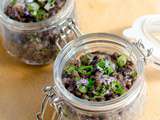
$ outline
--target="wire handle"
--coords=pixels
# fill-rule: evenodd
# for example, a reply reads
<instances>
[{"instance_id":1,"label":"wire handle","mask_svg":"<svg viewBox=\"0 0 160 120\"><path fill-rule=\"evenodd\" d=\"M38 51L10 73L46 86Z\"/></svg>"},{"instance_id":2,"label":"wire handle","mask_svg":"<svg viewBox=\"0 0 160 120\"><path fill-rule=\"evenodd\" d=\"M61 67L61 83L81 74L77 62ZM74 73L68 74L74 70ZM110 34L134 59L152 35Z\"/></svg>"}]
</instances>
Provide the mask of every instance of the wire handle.
<instances>
[{"instance_id":1,"label":"wire handle","mask_svg":"<svg viewBox=\"0 0 160 120\"><path fill-rule=\"evenodd\" d=\"M71 31L72 31L76 37L77 38L82 35L82 34L79 29L77 25L76 25L74 20L72 18L68 18L64 23L64 24L59 26L60 31L60 35L56 42L56 44L61 51L64 46L65 45L67 44L66 37L67 39L67 35L68 37ZM61 45L62 41L64 44L64 45Z\"/></svg>"},{"instance_id":2,"label":"wire handle","mask_svg":"<svg viewBox=\"0 0 160 120\"><path fill-rule=\"evenodd\" d=\"M57 114L55 115L57 116L52 116L55 118L53 119L60 120L62 119L62 107L63 101L59 99L61 98L57 97L55 90L56 89L55 86L48 86L43 89L43 90L45 94L45 96L42 102L40 112L37 113L37 120L44 120L44 116L45 112L46 109L48 104L52 104L50 105L54 106L55 109Z\"/></svg>"},{"instance_id":3,"label":"wire handle","mask_svg":"<svg viewBox=\"0 0 160 120\"><path fill-rule=\"evenodd\" d=\"M132 43L136 46L143 56L144 62L147 63L148 58L152 55L153 51L153 48L147 49L145 47L141 40L136 41L138 42L134 42Z\"/></svg>"},{"instance_id":4,"label":"wire handle","mask_svg":"<svg viewBox=\"0 0 160 120\"><path fill-rule=\"evenodd\" d=\"M43 90L45 94L45 96L42 102L40 112L37 113L37 120L44 120L44 115L48 104L51 104L55 109L57 114L56 115L55 117L54 115L54 119L59 120L63 119L62 118L62 106L63 102L58 96L57 98L56 91L55 92L56 88L55 86L48 86L43 89ZM82 35L78 27L75 23L75 22L72 18L68 18L67 20L62 23L63 24L58 25L57 29L59 29L60 33L60 35L56 41L56 45L58 46L59 50L62 50L63 46L67 44L67 40L66 39L72 31L76 37L77 38ZM63 41L64 45L61 44Z\"/></svg>"}]
</instances>

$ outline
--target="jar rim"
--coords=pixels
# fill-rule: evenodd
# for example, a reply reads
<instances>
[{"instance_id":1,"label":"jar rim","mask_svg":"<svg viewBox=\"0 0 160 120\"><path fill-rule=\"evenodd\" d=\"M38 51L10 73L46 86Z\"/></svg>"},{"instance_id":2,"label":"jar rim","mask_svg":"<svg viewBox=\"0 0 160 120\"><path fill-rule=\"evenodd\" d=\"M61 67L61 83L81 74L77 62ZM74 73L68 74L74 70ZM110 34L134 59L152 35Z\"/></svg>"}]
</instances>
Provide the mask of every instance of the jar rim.
<instances>
[{"instance_id":1,"label":"jar rim","mask_svg":"<svg viewBox=\"0 0 160 120\"><path fill-rule=\"evenodd\" d=\"M21 30L38 30L40 29L50 27L48 26L53 25L59 22L63 22L65 18L69 17L73 11L74 7L74 0L66 0L66 2L62 9L59 12L59 13L54 16L51 17L45 20L39 22L31 23L24 23L16 21L10 18L4 13L4 8L2 7L6 6L3 4L5 4L5 0L1 1L3 2L0 2L0 19L2 22L2 24L10 25L13 29L14 26L14 29Z\"/></svg>"},{"instance_id":2,"label":"jar rim","mask_svg":"<svg viewBox=\"0 0 160 120\"><path fill-rule=\"evenodd\" d=\"M57 89L56 90L56 91L63 99L64 100L68 101L69 103L70 104L79 109L84 109L88 111L104 111L114 109L118 109L123 106L123 107L134 101L139 94L142 89L143 83L144 82L142 78L141 77L142 72L143 74L144 66L144 61L142 60L142 56L139 50L125 39L120 37L116 35L105 33L92 33L84 35L80 36L78 39L72 41L66 45L58 55L53 66L54 71L53 72L54 78L54 82ZM127 47L130 47L130 49L134 49L133 51L136 56L137 58L138 56L138 61L140 62L138 66L139 68L139 76L130 90L125 94L121 96L111 100L102 102L93 102L81 99L75 96L68 91L66 89L62 83L60 83L61 79L61 72L59 72L60 70L61 63L64 61L65 57L64 57L68 52L72 50L74 45L77 44L83 44L88 41L85 40L93 39L94 37L111 38L115 40L118 40L117 43L121 43L127 45Z\"/></svg>"}]
</instances>

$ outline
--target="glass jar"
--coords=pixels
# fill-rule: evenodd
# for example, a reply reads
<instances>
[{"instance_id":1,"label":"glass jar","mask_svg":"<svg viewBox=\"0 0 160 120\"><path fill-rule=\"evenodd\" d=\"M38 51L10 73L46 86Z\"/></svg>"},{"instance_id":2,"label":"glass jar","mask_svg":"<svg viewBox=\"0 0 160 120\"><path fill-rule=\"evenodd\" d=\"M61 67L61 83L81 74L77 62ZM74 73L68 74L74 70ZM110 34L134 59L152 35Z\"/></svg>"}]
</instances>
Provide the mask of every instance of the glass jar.
<instances>
[{"instance_id":1,"label":"glass jar","mask_svg":"<svg viewBox=\"0 0 160 120\"><path fill-rule=\"evenodd\" d=\"M73 33L71 29L70 31L70 24L69 20L74 19L74 9L75 7L74 0L66 0L66 2L62 9L54 16L46 20L40 22L32 23L23 23L15 21L11 19L7 16L5 15L4 10L5 10L7 5L9 4L10 0L1 0L0 5L0 18L2 25L2 29L3 43L5 48L9 54L19 59L27 64L36 65L42 65L51 63L55 58L59 50L57 44L57 43L62 44L69 41L73 39L74 35L74 31ZM67 37L67 41L59 40L62 36Z\"/></svg>"},{"instance_id":2,"label":"glass jar","mask_svg":"<svg viewBox=\"0 0 160 120\"><path fill-rule=\"evenodd\" d=\"M142 112L143 104L145 99L146 91L146 86L144 78L144 66L146 55L141 52L139 48L139 43L132 43L132 44L125 39L115 35L104 33L94 33L81 36L75 41L72 41L64 47L57 57L54 66L54 85L44 89L46 96L43 102L41 112L37 116L38 120L43 120L45 110L48 103L55 107L57 114L57 119L62 120L137 120ZM90 52L95 52L93 51L97 51L109 53L115 53L113 52L123 53L129 56L130 59L135 63L136 69L138 73L138 77L131 89L125 94L115 99L103 102L93 102L85 100L79 99L81 98L76 97L66 90L62 82L62 72L65 65L72 59L82 54Z\"/></svg>"}]
</instances>

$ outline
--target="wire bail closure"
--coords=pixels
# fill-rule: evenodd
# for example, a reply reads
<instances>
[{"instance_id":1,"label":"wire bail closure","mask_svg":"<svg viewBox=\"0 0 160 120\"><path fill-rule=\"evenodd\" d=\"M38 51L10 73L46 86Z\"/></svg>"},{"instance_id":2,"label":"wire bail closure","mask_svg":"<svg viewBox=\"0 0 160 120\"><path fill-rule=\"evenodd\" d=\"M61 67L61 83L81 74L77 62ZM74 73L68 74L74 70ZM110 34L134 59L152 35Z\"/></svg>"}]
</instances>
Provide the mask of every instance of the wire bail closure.
<instances>
[{"instance_id":1,"label":"wire bail closure","mask_svg":"<svg viewBox=\"0 0 160 120\"><path fill-rule=\"evenodd\" d=\"M76 38L77 38L82 35L78 27L75 23L75 20L71 19L73 18L68 18L64 23L63 25L59 25L59 27L58 27L60 31L60 35L56 42L57 47L58 45L59 50L63 50L61 49L67 44L67 40L66 40L70 33L73 32ZM65 43L63 44L65 45L61 45L61 42Z\"/></svg>"},{"instance_id":2,"label":"wire bail closure","mask_svg":"<svg viewBox=\"0 0 160 120\"><path fill-rule=\"evenodd\" d=\"M48 86L44 88L43 91L45 94L45 96L42 102L40 112L37 113L37 120L44 120L44 114L48 103L49 104L53 106L54 106L55 109L57 114L56 113L56 117L53 113L52 119L53 117L57 119L55 120L61 120L62 118L62 106L63 102L58 96L57 98L56 91L55 92L56 88L55 86Z\"/></svg>"},{"instance_id":3,"label":"wire bail closure","mask_svg":"<svg viewBox=\"0 0 160 120\"><path fill-rule=\"evenodd\" d=\"M56 94L56 87L54 86L48 86L44 88L43 91L45 94L45 96L42 102L40 111L41 112L37 113L37 120L44 120L44 114L48 104L49 104L55 108L57 114L52 116L52 119L61 120L62 118L62 110L63 100L60 99ZM59 49L59 50L63 50L62 49L67 43L67 38L72 31L76 37L77 38L82 35L78 27L75 23L75 22L72 18L68 18L65 22L57 27L59 29L60 33L60 34L57 40L56 39L56 44ZM63 46L61 43L62 41L64 44Z\"/></svg>"},{"instance_id":4,"label":"wire bail closure","mask_svg":"<svg viewBox=\"0 0 160 120\"><path fill-rule=\"evenodd\" d=\"M142 44L142 40L138 40L137 42L133 42L133 45L135 45L141 53L143 56L144 62L147 63L148 59L152 54L153 52L153 48L148 49L146 48L145 47L143 43Z\"/></svg>"}]
</instances>

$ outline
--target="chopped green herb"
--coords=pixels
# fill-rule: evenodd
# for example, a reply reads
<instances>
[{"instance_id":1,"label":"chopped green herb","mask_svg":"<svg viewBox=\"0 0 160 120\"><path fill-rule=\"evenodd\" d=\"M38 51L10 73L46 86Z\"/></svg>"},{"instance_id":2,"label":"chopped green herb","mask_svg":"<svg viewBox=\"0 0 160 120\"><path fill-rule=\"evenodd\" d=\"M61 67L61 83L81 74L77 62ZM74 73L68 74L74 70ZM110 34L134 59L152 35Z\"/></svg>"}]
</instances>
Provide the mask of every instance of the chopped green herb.
<instances>
[{"instance_id":1,"label":"chopped green herb","mask_svg":"<svg viewBox=\"0 0 160 120\"><path fill-rule=\"evenodd\" d=\"M115 94L121 95L125 93L125 89L121 84L121 83L115 80L116 81L112 81L111 88Z\"/></svg>"},{"instance_id":2,"label":"chopped green herb","mask_svg":"<svg viewBox=\"0 0 160 120\"><path fill-rule=\"evenodd\" d=\"M57 0L48 0L48 4L49 3L52 5L54 5L56 1Z\"/></svg>"},{"instance_id":3,"label":"chopped green herb","mask_svg":"<svg viewBox=\"0 0 160 120\"><path fill-rule=\"evenodd\" d=\"M77 67L73 65L69 65L71 66L67 66L65 69L65 71L69 74L71 74L77 71Z\"/></svg>"},{"instance_id":4,"label":"chopped green herb","mask_svg":"<svg viewBox=\"0 0 160 120\"><path fill-rule=\"evenodd\" d=\"M79 77L76 77L75 80L78 81L82 78Z\"/></svg>"},{"instance_id":5,"label":"chopped green herb","mask_svg":"<svg viewBox=\"0 0 160 120\"><path fill-rule=\"evenodd\" d=\"M44 6L45 10L49 11L49 10L55 6L55 4L56 0L48 0L47 4Z\"/></svg>"},{"instance_id":6,"label":"chopped green herb","mask_svg":"<svg viewBox=\"0 0 160 120\"><path fill-rule=\"evenodd\" d=\"M117 60L117 63L119 67L122 67L126 65L127 61L127 57L124 55L120 55Z\"/></svg>"},{"instance_id":7,"label":"chopped green herb","mask_svg":"<svg viewBox=\"0 0 160 120\"><path fill-rule=\"evenodd\" d=\"M100 96L103 96L107 94L106 91L107 93L108 87L107 89L105 85L102 85L100 93Z\"/></svg>"},{"instance_id":8,"label":"chopped green herb","mask_svg":"<svg viewBox=\"0 0 160 120\"><path fill-rule=\"evenodd\" d=\"M94 98L98 98L103 97L107 94L107 92L109 89L107 85L100 85L102 86L98 86L96 90Z\"/></svg>"},{"instance_id":9,"label":"chopped green herb","mask_svg":"<svg viewBox=\"0 0 160 120\"><path fill-rule=\"evenodd\" d=\"M31 14L31 15L36 16L37 16L38 11L40 7L38 3L34 2L33 3L29 3L27 6L28 9Z\"/></svg>"},{"instance_id":10,"label":"chopped green herb","mask_svg":"<svg viewBox=\"0 0 160 120\"><path fill-rule=\"evenodd\" d=\"M42 9L39 9L37 12L36 19L39 21L43 20L48 17L48 13Z\"/></svg>"},{"instance_id":11,"label":"chopped green herb","mask_svg":"<svg viewBox=\"0 0 160 120\"><path fill-rule=\"evenodd\" d=\"M105 68L105 60L101 59L97 64L97 66L103 69Z\"/></svg>"},{"instance_id":12,"label":"chopped green herb","mask_svg":"<svg viewBox=\"0 0 160 120\"><path fill-rule=\"evenodd\" d=\"M109 65L109 61L106 61L102 59L97 63L97 67L101 69L104 73L105 74L110 75L114 72L112 67ZM106 62L108 62L107 66L106 63Z\"/></svg>"},{"instance_id":13,"label":"chopped green herb","mask_svg":"<svg viewBox=\"0 0 160 120\"><path fill-rule=\"evenodd\" d=\"M11 4L14 5L17 3L17 0L11 0Z\"/></svg>"},{"instance_id":14,"label":"chopped green herb","mask_svg":"<svg viewBox=\"0 0 160 120\"><path fill-rule=\"evenodd\" d=\"M84 93L88 93L86 92L88 91L86 86L80 85L79 90L80 92L86 94Z\"/></svg>"},{"instance_id":15,"label":"chopped green herb","mask_svg":"<svg viewBox=\"0 0 160 120\"><path fill-rule=\"evenodd\" d=\"M87 84L88 89L93 89L94 85L94 80L90 78L88 80L88 86Z\"/></svg>"},{"instance_id":16,"label":"chopped green herb","mask_svg":"<svg viewBox=\"0 0 160 120\"><path fill-rule=\"evenodd\" d=\"M134 79L138 78L137 77L137 73L134 69L131 73L131 77Z\"/></svg>"},{"instance_id":17,"label":"chopped green herb","mask_svg":"<svg viewBox=\"0 0 160 120\"><path fill-rule=\"evenodd\" d=\"M104 74L110 75L114 72L112 68L113 67L106 67L104 70Z\"/></svg>"},{"instance_id":18,"label":"chopped green herb","mask_svg":"<svg viewBox=\"0 0 160 120\"><path fill-rule=\"evenodd\" d=\"M91 75L93 70L93 66L81 66L78 68L78 72L83 75Z\"/></svg>"}]
</instances>

